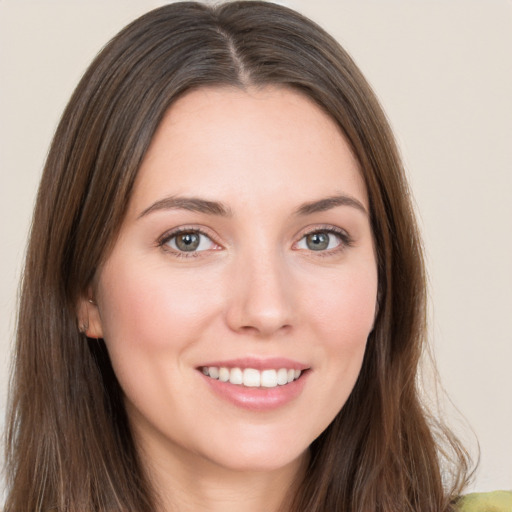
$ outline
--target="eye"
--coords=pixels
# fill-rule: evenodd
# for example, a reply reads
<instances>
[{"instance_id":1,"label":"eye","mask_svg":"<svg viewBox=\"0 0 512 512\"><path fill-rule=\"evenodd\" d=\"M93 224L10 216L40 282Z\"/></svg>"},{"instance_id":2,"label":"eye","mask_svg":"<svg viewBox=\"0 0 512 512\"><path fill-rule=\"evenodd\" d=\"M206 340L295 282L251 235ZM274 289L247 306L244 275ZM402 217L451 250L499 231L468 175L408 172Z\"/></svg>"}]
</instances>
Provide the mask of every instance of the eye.
<instances>
[{"instance_id":1,"label":"eye","mask_svg":"<svg viewBox=\"0 0 512 512\"><path fill-rule=\"evenodd\" d=\"M316 252L334 250L350 244L349 236L344 233L340 233L334 230L329 230L325 229L323 230L319 230L308 233L299 240L296 246L299 249L314 251Z\"/></svg>"},{"instance_id":2,"label":"eye","mask_svg":"<svg viewBox=\"0 0 512 512\"><path fill-rule=\"evenodd\" d=\"M177 233L171 234L161 241L161 246L166 246L177 252L186 253L192 253L216 249L217 245L213 242L209 236L197 230L188 230L186 231L181 231Z\"/></svg>"}]
</instances>

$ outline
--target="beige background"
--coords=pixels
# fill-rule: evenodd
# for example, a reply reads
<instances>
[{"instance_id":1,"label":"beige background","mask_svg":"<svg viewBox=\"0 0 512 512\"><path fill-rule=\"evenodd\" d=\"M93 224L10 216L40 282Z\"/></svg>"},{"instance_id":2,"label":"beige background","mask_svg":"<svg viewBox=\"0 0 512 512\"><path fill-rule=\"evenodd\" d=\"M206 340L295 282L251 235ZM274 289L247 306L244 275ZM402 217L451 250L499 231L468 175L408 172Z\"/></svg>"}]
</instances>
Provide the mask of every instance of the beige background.
<instances>
[{"instance_id":1,"label":"beige background","mask_svg":"<svg viewBox=\"0 0 512 512\"><path fill-rule=\"evenodd\" d=\"M376 0L372 1L299 0L282 2L304 12L332 32L355 58L382 100L398 138L413 187L426 243L431 290L431 334L444 387L477 435L482 450L481 467L471 488L479 491L512 487L512 189L512 2L508 0ZM47 148L62 109L88 63L105 42L134 17L165 2L145 0L0 0L0 311L0 414L4 414L9 348L12 341L17 286L34 197ZM472 443L470 429L448 407L447 412L460 433Z\"/></svg>"}]
</instances>

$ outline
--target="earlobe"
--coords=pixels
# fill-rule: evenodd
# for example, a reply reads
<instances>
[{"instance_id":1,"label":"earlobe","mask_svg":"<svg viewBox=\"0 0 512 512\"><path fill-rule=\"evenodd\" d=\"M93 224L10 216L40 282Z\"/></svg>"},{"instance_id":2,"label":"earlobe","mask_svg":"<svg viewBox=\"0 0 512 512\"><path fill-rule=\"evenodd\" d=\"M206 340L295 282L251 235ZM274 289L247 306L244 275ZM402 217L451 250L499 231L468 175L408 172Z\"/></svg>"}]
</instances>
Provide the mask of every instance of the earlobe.
<instances>
[{"instance_id":1,"label":"earlobe","mask_svg":"<svg viewBox=\"0 0 512 512\"><path fill-rule=\"evenodd\" d=\"M77 317L79 331L90 338L97 338L95 339L103 338L103 332L101 319L98 306L95 300L91 298L81 297L79 304Z\"/></svg>"}]
</instances>

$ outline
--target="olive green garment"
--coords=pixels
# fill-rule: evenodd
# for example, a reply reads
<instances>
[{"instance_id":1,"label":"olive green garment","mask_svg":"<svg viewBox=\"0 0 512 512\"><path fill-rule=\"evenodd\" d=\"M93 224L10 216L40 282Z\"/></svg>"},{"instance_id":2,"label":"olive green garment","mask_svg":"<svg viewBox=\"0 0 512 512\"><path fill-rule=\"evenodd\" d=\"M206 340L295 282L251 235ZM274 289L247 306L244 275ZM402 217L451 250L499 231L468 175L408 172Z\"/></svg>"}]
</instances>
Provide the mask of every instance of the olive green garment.
<instances>
[{"instance_id":1,"label":"olive green garment","mask_svg":"<svg viewBox=\"0 0 512 512\"><path fill-rule=\"evenodd\" d=\"M458 512L512 512L512 491L494 491L496 492L470 494L462 498L459 503Z\"/></svg>"}]
</instances>

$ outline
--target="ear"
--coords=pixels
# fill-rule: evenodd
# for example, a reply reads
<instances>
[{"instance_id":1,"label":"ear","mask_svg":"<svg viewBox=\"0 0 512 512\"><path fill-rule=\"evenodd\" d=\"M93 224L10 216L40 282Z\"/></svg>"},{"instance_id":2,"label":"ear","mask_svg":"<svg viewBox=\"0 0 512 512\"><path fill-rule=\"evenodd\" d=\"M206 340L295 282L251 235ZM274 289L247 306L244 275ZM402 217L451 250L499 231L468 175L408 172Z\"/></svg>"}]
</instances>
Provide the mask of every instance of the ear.
<instances>
[{"instance_id":1,"label":"ear","mask_svg":"<svg viewBox=\"0 0 512 512\"><path fill-rule=\"evenodd\" d=\"M87 296L82 296L79 301L77 314L79 331L85 333L87 337L96 339L103 338L103 331L101 318L98 305L93 298L92 289L87 289Z\"/></svg>"}]
</instances>

